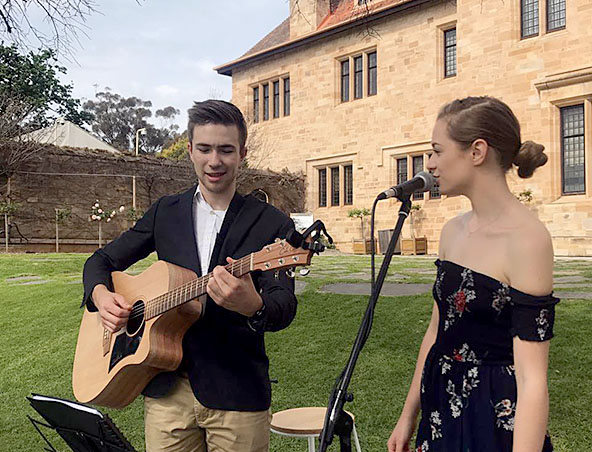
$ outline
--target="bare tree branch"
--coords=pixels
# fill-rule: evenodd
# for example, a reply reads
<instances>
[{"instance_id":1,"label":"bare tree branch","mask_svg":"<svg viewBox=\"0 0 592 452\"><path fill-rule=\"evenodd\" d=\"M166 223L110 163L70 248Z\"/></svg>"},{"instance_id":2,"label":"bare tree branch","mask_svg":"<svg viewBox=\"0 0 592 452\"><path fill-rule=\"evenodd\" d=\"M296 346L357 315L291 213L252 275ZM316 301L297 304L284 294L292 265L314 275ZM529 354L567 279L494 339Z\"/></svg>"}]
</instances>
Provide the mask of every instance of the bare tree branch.
<instances>
[{"instance_id":1,"label":"bare tree branch","mask_svg":"<svg viewBox=\"0 0 592 452\"><path fill-rule=\"evenodd\" d=\"M72 52L75 43L80 44L79 35L86 35L87 26L86 21L91 14L98 12L96 0L5 0L0 5L0 36L8 42L16 44L21 50L28 50L32 48L42 48L53 49L67 58L73 58ZM41 17L40 21L33 21L32 17Z\"/></svg>"}]
</instances>

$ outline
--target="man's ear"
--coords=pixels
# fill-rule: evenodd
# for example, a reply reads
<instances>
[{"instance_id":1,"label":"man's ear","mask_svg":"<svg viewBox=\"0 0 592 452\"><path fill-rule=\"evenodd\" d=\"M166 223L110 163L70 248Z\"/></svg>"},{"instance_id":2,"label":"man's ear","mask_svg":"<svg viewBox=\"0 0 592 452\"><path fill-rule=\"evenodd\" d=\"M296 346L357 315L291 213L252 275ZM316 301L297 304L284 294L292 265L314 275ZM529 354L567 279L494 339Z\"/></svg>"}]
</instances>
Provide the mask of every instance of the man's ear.
<instances>
[{"instance_id":1,"label":"man's ear","mask_svg":"<svg viewBox=\"0 0 592 452\"><path fill-rule=\"evenodd\" d=\"M248 150L246 147L244 147L239 151L240 159L241 157L241 161L244 160L247 154Z\"/></svg>"},{"instance_id":2,"label":"man's ear","mask_svg":"<svg viewBox=\"0 0 592 452\"><path fill-rule=\"evenodd\" d=\"M490 149L487 142L482 139L477 139L472 143L470 153L471 151L471 156L472 162L474 166L480 166L485 162Z\"/></svg>"},{"instance_id":3,"label":"man's ear","mask_svg":"<svg viewBox=\"0 0 592 452\"><path fill-rule=\"evenodd\" d=\"M190 157L192 154L192 144L189 140L188 142L188 145L187 146Z\"/></svg>"}]
</instances>

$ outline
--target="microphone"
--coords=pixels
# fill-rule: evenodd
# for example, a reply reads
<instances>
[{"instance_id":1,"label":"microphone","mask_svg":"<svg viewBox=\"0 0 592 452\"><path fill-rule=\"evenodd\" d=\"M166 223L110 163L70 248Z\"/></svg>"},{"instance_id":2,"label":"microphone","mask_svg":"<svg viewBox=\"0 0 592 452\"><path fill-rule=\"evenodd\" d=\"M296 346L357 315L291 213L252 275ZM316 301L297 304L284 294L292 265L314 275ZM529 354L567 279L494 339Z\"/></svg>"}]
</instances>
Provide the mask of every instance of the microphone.
<instances>
[{"instance_id":1,"label":"microphone","mask_svg":"<svg viewBox=\"0 0 592 452\"><path fill-rule=\"evenodd\" d=\"M431 190L435 183L435 180L432 173L422 171L418 173L411 179L388 189L389 190L384 191L377 196L377 200L381 200L394 197L400 199L402 196L409 195L415 192L425 192Z\"/></svg>"}]
</instances>

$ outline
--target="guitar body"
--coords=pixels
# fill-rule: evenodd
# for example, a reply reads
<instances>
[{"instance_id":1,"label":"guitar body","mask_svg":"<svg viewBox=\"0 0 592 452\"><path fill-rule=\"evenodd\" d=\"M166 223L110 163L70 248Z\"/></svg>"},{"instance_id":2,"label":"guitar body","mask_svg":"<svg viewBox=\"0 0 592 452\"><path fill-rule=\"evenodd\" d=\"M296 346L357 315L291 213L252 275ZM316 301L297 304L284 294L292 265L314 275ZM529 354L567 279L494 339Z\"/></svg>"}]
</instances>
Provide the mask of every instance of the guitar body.
<instances>
[{"instance_id":1,"label":"guitar body","mask_svg":"<svg viewBox=\"0 0 592 452\"><path fill-rule=\"evenodd\" d=\"M113 272L112 277L115 292L122 295L132 308L133 320L131 314L127 327L116 333L111 333L104 328L98 312L91 312L85 308L79 332L74 361L72 382L74 395L78 401L116 408L123 408L135 399L154 376L161 372L176 370L182 361L182 340L185 333L194 322L198 320L202 312L202 302L196 299L169 310L146 321L144 315L145 303L197 278L195 272L164 261L158 261L136 277L120 272Z\"/></svg>"}]
</instances>

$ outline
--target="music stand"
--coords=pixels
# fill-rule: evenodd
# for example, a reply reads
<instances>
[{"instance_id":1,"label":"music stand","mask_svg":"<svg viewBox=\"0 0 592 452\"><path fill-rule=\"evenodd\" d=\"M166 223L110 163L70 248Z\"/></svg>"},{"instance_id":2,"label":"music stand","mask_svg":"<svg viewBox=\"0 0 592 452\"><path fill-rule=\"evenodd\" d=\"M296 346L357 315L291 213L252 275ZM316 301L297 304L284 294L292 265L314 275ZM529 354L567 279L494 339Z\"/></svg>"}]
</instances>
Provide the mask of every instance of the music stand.
<instances>
[{"instance_id":1,"label":"music stand","mask_svg":"<svg viewBox=\"0 0 592 452\"><path fill-rule=\"evenodd\" d=\"M28 398L31 405L43 418L47 424L27 416L49 447L46 451L57 452L38 426L45 427L55 431L74 452L136 452L135 450L114 424L108 416L89 406L67 400L35 394Z\"/></svg>"}]
</instances>

